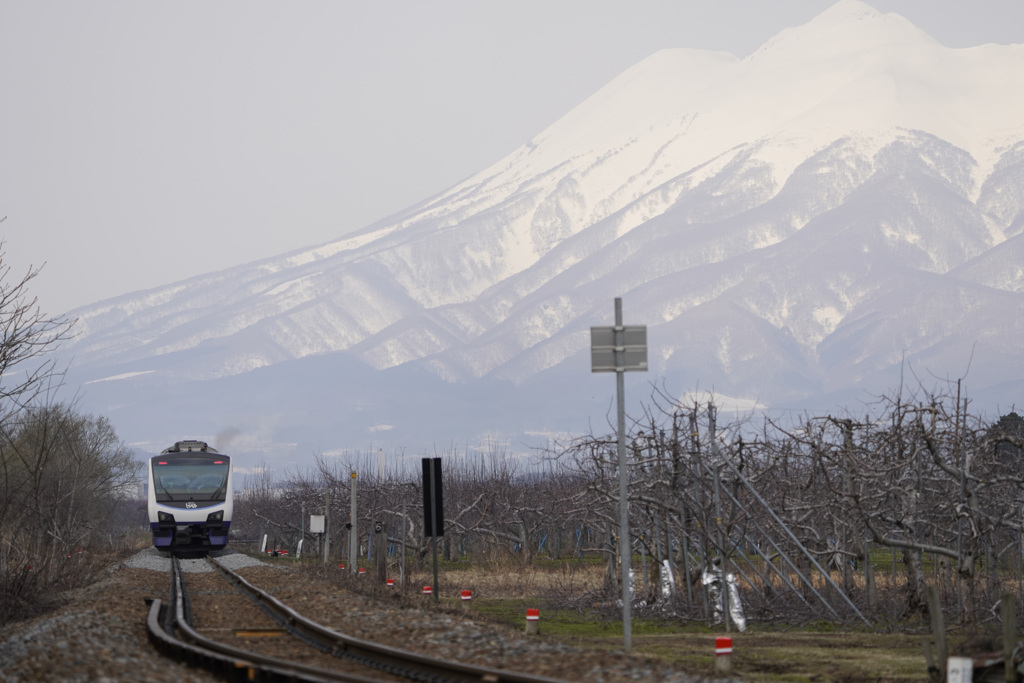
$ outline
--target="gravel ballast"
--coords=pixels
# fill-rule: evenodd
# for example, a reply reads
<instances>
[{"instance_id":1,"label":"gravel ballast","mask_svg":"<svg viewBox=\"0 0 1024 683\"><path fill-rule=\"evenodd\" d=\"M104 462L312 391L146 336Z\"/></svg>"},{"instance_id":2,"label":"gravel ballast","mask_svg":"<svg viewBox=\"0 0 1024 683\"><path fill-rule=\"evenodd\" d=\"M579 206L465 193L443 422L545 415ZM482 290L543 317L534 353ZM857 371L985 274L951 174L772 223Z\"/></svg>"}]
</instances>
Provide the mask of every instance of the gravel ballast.
<instances>
[{"instance_id":1,"label":"gravel ballast","mask_svg":"<svg viewBox=\"0 0 1024 683\"><path fill-rule=\"evenodd\" d=\"M310 578L281 565L272 566L243 554L224 551L214 554L217 560L311 619L355 637L449 659L577 681L600 682L638 681L691 681L696 679L649 659L610 652L581 650L525 636L514 628L474 621L470 615L435 609L418 609L398 600L374 599ZM214 681L216 677L161 656L148 642L145 624L146 598L166 599L170 560L150 548L113 567L106 578L69 596L69 604L50 614L0 629L0 681ZM205 560L182 560L184 572L211 571Z\"/></svg>"}]
</instances>

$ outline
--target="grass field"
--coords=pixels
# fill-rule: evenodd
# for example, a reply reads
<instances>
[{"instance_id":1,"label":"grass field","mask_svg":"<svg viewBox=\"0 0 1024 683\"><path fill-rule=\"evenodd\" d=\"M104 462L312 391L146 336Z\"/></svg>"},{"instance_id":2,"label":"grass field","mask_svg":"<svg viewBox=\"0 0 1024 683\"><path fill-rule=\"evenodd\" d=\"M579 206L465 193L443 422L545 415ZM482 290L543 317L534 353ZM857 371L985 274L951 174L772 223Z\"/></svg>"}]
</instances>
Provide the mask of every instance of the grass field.
<instances>
[{"instance_id":1,"label":"grass field","mask_svg":"<svg viewBox=\"0 0 1024 683\"><path fill-rule=\"evenodd\" d=\"M884 681L893 683L928 680L928 674L921 639L929 631L926 622L880 623L870 629L860 622L847 628L825 621L793 625L750 621L748 632L727 634L733 638L732 674L747 681L802 682ZM573 646L621 651L623 647L622 625L614 607L591 610L577 602L566 603L566 597L589 593L598 594L605 575L601 565L506 567L477 568L447 564L441 571L442 599L452 608L459 607L458 591L465 588L473 591L472 611L519 628L524 628L526 608L541 608L540 637ZM650 617L641 610L634 610L631 652L668 662L695 676L712 676L716 636L727 635L722 628L676 619ZM955 655L967 637L954 631L948 637L950 653Z\"/></svg>"},{"instance_id":2,"label":"grass field","mask_svg":"<svg viewBox=\"0 0 1024 683\"><path fill-rule=\"evenodd\" d=\"M869 626L858 620L843 625L804 616L798 623L749 618L747 632L726 634L722 625L711 627L699 620L660 616L640 608L633 609L632 654L660 659L696 677L713 676L716 636L730 635L733 640L732 675L745 681L836 683L854 681L908 682L929 680L922 641L931 630L923 614L908 620L899 616L905 608L893 603L894 586L898 597L907 578L891 552L881 550L873 564L883 605ZM460 590L473 591L472 612L523 630L527 608L541 609L540 638L577 647L622 651L624 644L620 611L606 586L607 566L601 559L539 560L525 566L508 560L472 562L467 559L440 562L438 585L424 563L414 570L410 562L407 595L416 595L420 585L432 585L445 607L461 611ZM988 619L973 632L955 626L955 619L946 622L949 655L978 654L1002 648L992 637L1000 631L997 618ZM1010 592L1016 591L1020 577L1007 573L1001 577ZM936 566L927 566L929 579L940 580Z\"/></svg>"},{"instance_id":3,"label":"grass field","mask_svg":"<svg viewBox=\"0 0 1024 683\"><path fill-rule=\"evenodd\" d=\"M678 667L696 676L712 675L716 636L730 635L733 640L732 664L734 675L749 681L801 682L864 681L909 682L926 680L927 674L920 635L837 630L827 623L797 629L753 624L747 632L726 634L723 628L711 629L702 625L638 618L632 624L632 653L653 657ZM541 610L540 637L578 647L623 650L622 622L585 615L573 610L548 609ZM529 599L484 598L473 600L473 611L517 627L523 627L526 608L537 604Z\"/></svg>"}]
</instances>

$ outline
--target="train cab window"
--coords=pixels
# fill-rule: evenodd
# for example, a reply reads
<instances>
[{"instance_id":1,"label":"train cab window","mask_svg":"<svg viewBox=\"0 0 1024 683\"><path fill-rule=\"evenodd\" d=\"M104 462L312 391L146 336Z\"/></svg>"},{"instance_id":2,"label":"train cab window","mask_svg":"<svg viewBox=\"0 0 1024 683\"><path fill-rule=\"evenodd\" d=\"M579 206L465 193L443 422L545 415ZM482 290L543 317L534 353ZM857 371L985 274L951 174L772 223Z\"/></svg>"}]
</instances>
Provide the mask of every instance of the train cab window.
<instances>
[{"instance_id":1,"label":"train cab window","mask_svg":"<svg viewBox=\"0 0 1024 683\"><path fill-rule=\"evenodd\" d=\"M182 492L188 485L189 481L187 477L181 476L174 474L167 474L161 473L157 482L158 487L169 492Z\"/></svg>"},{"instance_id":2,"label":"train cab window","mask_svg":"<svg viewBox=\"0 0 1024 683\"><path fill-rule=\"evenodd\" d=\"M215 474L209 475L202 475L191 481L188 485L188 490L209 493L215 492L223 483L225 477Z\"/></svg>"},{"instance_id":3,"label":"train cab window","mask_svg":"<svg viewBox=\"0 0 1024 683\"><path fill-rule=\"evenodd\" d=\"M225 501L229 466L226 458L218 456L215 462L214 458L194 457L186 457L173 458L162 456L152 460L152 469L155 495L158 502L189 500L199 500L215 502Z\"/></svg>"}]
</instances>

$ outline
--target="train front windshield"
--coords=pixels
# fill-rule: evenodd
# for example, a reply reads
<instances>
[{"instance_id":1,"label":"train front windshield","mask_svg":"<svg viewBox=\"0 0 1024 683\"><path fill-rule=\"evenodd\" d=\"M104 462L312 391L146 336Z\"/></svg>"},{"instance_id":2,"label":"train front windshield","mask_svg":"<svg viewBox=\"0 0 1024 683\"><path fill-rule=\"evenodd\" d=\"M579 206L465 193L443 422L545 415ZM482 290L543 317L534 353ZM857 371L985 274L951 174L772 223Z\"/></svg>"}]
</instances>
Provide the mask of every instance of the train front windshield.
<instances>
[{"instance_id":1,"label":"train front windshield","mask_svg":"<svg viewBox=\"0 0 1024 683\"><path fill-rule=\"evenodd\" d=\"M222 502L226 499L229 468L228 458L222 457L180 457L170 458L162 456L152 460L155 499L159 502L169 502L185 500L197 500Z\"/></svg>"}]
</instances>

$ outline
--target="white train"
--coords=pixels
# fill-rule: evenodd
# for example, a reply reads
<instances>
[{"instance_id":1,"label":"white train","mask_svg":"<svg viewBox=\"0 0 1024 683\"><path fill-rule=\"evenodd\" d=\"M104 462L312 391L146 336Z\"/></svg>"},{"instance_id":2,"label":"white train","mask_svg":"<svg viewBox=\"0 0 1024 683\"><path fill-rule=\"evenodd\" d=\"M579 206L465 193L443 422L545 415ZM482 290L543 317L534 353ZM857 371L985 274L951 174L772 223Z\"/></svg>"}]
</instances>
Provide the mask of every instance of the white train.
<instances>
[{"instance_id":1,"label":"white train","mask_svg":"<svg viewBox=\"0 0 1024 683\"><path fill-rule=\"evenodd\" d=\"M224 548L227 543L232 516L233 503L232 498L233 485L230 458L210 447L203 441L187 440L178 442L150 460L148 476L148 511L154 546L163 551L197 554Z\"/></svg>"}]
</instances>

